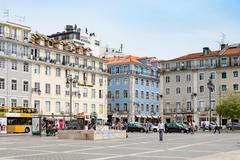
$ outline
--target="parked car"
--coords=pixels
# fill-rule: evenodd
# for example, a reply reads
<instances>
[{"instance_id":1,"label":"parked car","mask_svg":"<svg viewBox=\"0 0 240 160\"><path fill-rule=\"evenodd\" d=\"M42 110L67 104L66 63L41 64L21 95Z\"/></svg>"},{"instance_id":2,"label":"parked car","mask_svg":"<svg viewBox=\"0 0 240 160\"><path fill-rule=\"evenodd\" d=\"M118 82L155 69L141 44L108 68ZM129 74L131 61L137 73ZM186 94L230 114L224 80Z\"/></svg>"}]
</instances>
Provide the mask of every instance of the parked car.
<instances>
[{"instance_id":1,"label":"parked car","mask_svg":"<svg viewBox=\"0 0 240 160\"><path fill-rule=\"evenodd\" d=\"M158 126L154 125L151 126L151 131L156 132L158 132Z\"/></svg>"},{"instance_id":2,"label":"parked car","mask_svg":"<svg viewBox=\"0 0 240 160\"><path fill-rule=\"evenodd\" d=\"M166 123L165 128L166 126L165 131L167 133L177 132L182 133L188 133L189 131L187 127L178 123Z\"/></svg>"},{"instance_id":3,"label":"parked car","mask_svg":"<svg viewBox=\"0 0 240 160\"><path fill-rule=\"evenodd\" d=\"M137 122L133 122L135 123L129 123L128 126L127 132L145 132L146 130L144 126Z\"/></svg>"},{"instance_id":4,"label":"parked car","mask_svg":"<svg viewBox=\"0 0 240 160\"><path fill-rule=\"evenodd\" d=\"M233 130L231 129L235 129L239 130L240 128L240 123L235 122L233 123L228 123L226 127L228 128L226 129Z\"/></svg>"},{"instance_id":5,"label":"parked car","mask_svg":"<svg viewBox=\"0 0 240 160\"><path fill-rule=\"evenodd\" d=\"M205 130L209 130L209 128L212 130L214 130L215 126L216 126L214 122L209 123L209 121L202 121L201 124L201 128L203 128L203 123L205 123Z\"/></svg>"}]
</instances>

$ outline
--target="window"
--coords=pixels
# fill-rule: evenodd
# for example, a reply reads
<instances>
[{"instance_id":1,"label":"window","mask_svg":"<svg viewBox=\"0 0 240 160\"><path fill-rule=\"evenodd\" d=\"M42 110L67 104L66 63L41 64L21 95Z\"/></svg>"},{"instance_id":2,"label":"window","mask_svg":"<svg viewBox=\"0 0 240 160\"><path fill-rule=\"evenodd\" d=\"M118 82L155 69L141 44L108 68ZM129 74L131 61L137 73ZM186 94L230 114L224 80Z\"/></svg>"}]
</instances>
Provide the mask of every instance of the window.
<instances>
[{"instance_id":1,"label":"window","mask_svg":"<svg viewBox=\"0 0 240 160\"><path fill-rule=\"evenodd\" d=\"M200 60L200 67L204 67L204 60Z\"/></svg>"},{"instance_id":2,"label":"window","mask_svg":"<svg viewBox=\"0 0 240 160\"><path fill-rule=\"evenodd\" d=\"M186 66L187 68L191 68L191 61L186 61ZM183 65L184 67L184 62Z\"/></svg>"},{"instance_id":3,"label":"window","mask_svg":"<svg viewBox=\"0 0 240 160\"><path fill-rule=\"evenodd\" d=\"M5 60L4 59L0 59L0 68L5 68Z\"/></svg>"},{"instance_id":4,"label":"window","mask_svg":"<svg viewBox=\"0 0 240 160\"><path fill-rule=\"evenodd\" d=\"M120 80L121 79L117 78L115 80L115 85L119 86L120 84Z\"/></svg>"},{"instance_id":5,"label":"window","mask_svg":"<svg viewBox=\"0 0 240 160\"><path fill-rule=\"evenodd\" d=\"M79 63L79 58L77 57L75 57L75 65L77 65L78 67Z\"/></svg>"},{"instance_id":6,"label":"window","mask_svg":"<svg viewBox=\"0 0 240 160\"><path fill-rule=\"evenodd\" d=\"M5 106L5 99L4 98L0 98L0 106Z\"/></svg>"},{"instance_id":7,"label":"window","mask_svg":"<svg viewBox=\"0 0 240 160\"><path fill-rule=\"evenodd\" d=\"M4 26L2 25L0 25L0 34L4 34Z\"/></svg>"},{"instance_id":8,"label":"window","mask_svg":"<svg viewBox=\"0 0 240 160\"><path fill-rule=\"evenodd\" d=\"M239 85L237 84L233 84L233 89L234 91L238 91L239 89Z\"/></svg>"},{"instance_id":9,"label":"window","mask_svg":"<svg viewBox=\"0 0 240 160\"><path fill-rule=\"evenodd\" d=\"M91 97L93 100L96 96L96 92L95 94L96 90L94 89L92 89L91 92Z\"/></svg>"},{"instance_id":10,"label":"window","mask_svg":"<svg viewBox=\"0 0 240 160\"><path fill-rule=\"evenodd\" d=\"M176 82L180 82L180 75L177 75L176 78Z\"/></svg>"},{"instance_id":11,"label":"window","mask_svg":"<svg viewBox=\"0 0 240 160\"><path fill-rule=\"evenodd\" d=\"M123 66L123 72L126 73L128 72L128 66Z\"/></svg>"},{"instance_id":12,"label":"window","mask_svg":"<svg viewBox=\"0 0 240 160\"><path fill-rule=\"evenodd\" d=\"M61 93L61 86L60 85L56 85L56 95L60 95Z\"/></svg>"},{"instance_id":13,"label":"window","mask_svg":"<svg viewBox=\"0 0 240 160\"><path fill-rule=\"evenodd\" d=\"M51 87L50 84L46 83L48 84L45 84L45 92L46 94L50 94Z\"/></svg>"},{"instance_id":14,"label":"window","mask_svg":"<svg viewBox=\"0 0 240 160\"><path fill-rule=\"evenodd\" d=\"M85 102L83 105L83 111L84 113L88 113L88 106Z\"/></svg>"},{"instance_id":15,"label":"window","mask_svg":"<svg viewBox=\"0 0 240 160\"><path fill-rule=\"evenodd\" d=\"M28 92L29 90L29 82L27 81L23 81L23 91Z\"/></svg>"},{"instance_id":16,"label":"window","mask_svg":"<svg viewBox=\"0 0 240 160\"><path fill-rule=\"evenodd\" d=\"M48 66L46 66L45 73L46 75L50 75L51 73L51 68Z\"/></svg>"},{"instance_id":17,"label":"window","mask_svg":"<svg viewBox=\"0 0 240 160\"><path fill-rule=\"evenodd\" d=\"M17 80L11 80L11 89L15 91L17 90Z\"/></svg>"},{"instance_id":18,"label":"window","mask_svg":"<svg viewBox=\"0 0 240 160\"><path fill-rule=\"evenodd\" d=\"M187 93L191 93L191 87L187 87Z\"/></svg>"},{"instance_id":19,"label":"window","mask_svg":"<svg viewBox=\"0 0 240 160\"><path fill-rule=\"evenodd\" d=\"M159 82L156 82L156 87L159 88Z\"/></svg>"},{"instance_id":20,"label":"window","mask_svg":"<svg viewBox=\"0 0 240 160\"><path fill-rule=\"evenodd\" d=\"M204 73L200 73L199 76L199 80L204 80Z\"/></svg>"},{"instance_id":21,"label":"window","mask_svg":"<svg viewBox=\"0 0 240 160\"><path fill-rule=\"evenodd\" d=\"M157 92L156 97L157 101L161 100L160 99L160 94L158 93Z\"/></svg>"},{"instance_id":22,"label":"window","mask_svg":"<svg viewBox=\"0 0 240 160\"><path fill-rule=\"evenodd\" d=\"M56 112L59 113L61 112L61 103L60 102L56 102Z\"/></svg>"},{"instance_id":23,"label":"window","mask_svg":"<svg viewBox=\"0 0 240 160\"><path fill-rule=\"evenodd\" d=\"M223 85L221 86L222 90L223 91L225 91L223 92L227 91L227 85Z\"/></svg>"},{"instance_id":24,"label":"window","mask_svg":"<svg viewBox=\"0 0 240 160\"><path fill-rule=\"evenodd\" d=\"M92 61L92 68L95 69L95 61Z\"/></svg>"},{"instance_id":25,"label":"window","mask_svg":"<svg viewBox=\"0 0 240 160\"><path fill-rule=\"evenodd\" d=\"M96 111L96 109L95 104L91 104L91 113L97 112Z\"/></svg>"},{"instance_id":26,"label":"window","mask_svg":"<svg viewBox=\"0 0 240 160\"><path fill-rule=\"evenodd\" d=\"M187 81L191 81L191 76L192 75L188 74L186 79Z\"/></svg>"},{"instance_id":27,"label":"window","mask_svg":"<svg viewBox=\"0 0 240 160\"><path fill-rule=\"evenodd\" d=\"M88 95L88 89L87 88L83 88L83 97L87 97Z\"/></svg>"},{"instance_id":28,"label":"window","mask_svg":"<svg viewBox=\"0 0 240 160\"><path fill-rule=\"evenodd\" d=\"M23 107L28 107L29 105L28 100L23 100Z\"/></svg>"},{"instance_id":29,"label":"window","mask_svg":"<svg viewBox=\"0 0 240 160\"><path fill-rule=\"evenodd\" d=\"M204 86L200 86L200 93L203 93L204 91Z\"/></svg>"},{"instance_id":30,"label":"window","mask_svg":"<svg viewBox=\"0 0 240 160\"><path fill-rule=\"evenodd\" d=\"M40 83L39 82L35 82L34 85L34 89L37 91L41 90L40 89Z\"/></svg>"},{"instance_id":31,"label":"window","mask_svg":"<svg viewBox=\"0 0 240 160\"><path fill-rule=\"evenodd\" d=\"M156 105L156 112L159 112L159 105Z\"/></svg>"},{"instance_id":32,"label":"window","mask_svg":"<svg viewBox=\"0 0 240 160\"><path fill-rule=\"evenodd\" d=\"M154 98L154 94L155 93L151 92L151 97L152 101Z\"/></svg>"},{"instance_id":33,"label":"window","mask_svg":"<svg viewBox=\"0 0 240 160\"><path fill-rule=\"evenodd\" d=\"M36 74L40 74L40 65L35 65L34 73Z\"/></svg>"},{"instance_id":34,"label":"window","mask_svg":"<svg viewBox=\"0 0 240 160\"><path fill-rule=\"evenodd\" d=\"M211 72L210 75L210 79L215 79L215 72Z\"/></svg>"},{"instance_id":35,"label":"window","mask_svg":"<svg viewBox=\"0 0 240 160\"><path fill-rule=\"evenodd\" d=\"M0 79L0 89L5 89L5 79L1 78Z\"/></svg>"},{"instance_id":36,"label":"window","mask_svg":"<svg viewBox=\"0 0 240 160\"><path fill-rule=\"evenodd\" d=\"M147 104L146 107L146 112L149 112L149 104Z\"/></svg>"},{"instance_id":37,"label":"window","mask_svg":"<svg viewBox=\"0 0 240 160\"><path fill-rule=\"evenodd\" d=\"M59 64L61 60L60 58L60 54L56 54L56 63Z\"/></svg>"},{"instance_id":38,"label":"window","mask_svg":"<svg viewBox=\"0 0 240 160\"><path fill-rule=\"evenodd\" d=\"M12 71L13 70L17 70L17 62L12 61L11 66Z\"/></svg>"},{"instance_id":39,"label":"window","mask_svg":"<svg viewBox=\"0 0 240 160\"><path fill-rule=\"evenodd\" d=\"M238 77L238 71L233 71L233 77Z\"/></svg>"},{"instance_id":40,"label":"window","mask_svg":"<svg viewBox=\"0 0 240 160\"><path fill-rule=\"evenodd\" d=\"M146 99L149 99L149 92L146 92Z\"/></svg>"},{"instance_id":41,"label":"window","mask_svg":"<svg viewBox=\"0 0 240 160\"><path fill-rule=\"evenodd\" d=\"M176 89L176 94L180 94L180 88L178 86Z\"/></svg>"},{"instance_id":42,"label":"window","mask_svg":"<svg viewBox=\"0 0 240 160\"><path fill-rule=\"evenodd\" d=\"M67 102L65 104L65 112L66 114L70 114L70 104L71 103Z\"/></svg>"},{"instance_id":43,"label":"window","mask_svg":"<svg viewBox=\"0 0 240 160\"><path fill-rule=\"evenodd\" d=\"M91 75L91 81L93 85L95 85L96 77L96 76L93 72ZM100 79L99 80L100 82Z\"/></svg>"},{"instance_id":44,"label":"window","mask_svg":"<svg viewBox=\"0 0 240 160\"><path fill-rule=\"evenodd\" d=\"M198 111L205 111L205 102L203 101L199 101L198 107Z\"/></svg>"},{"instance_id":45,"label":"window","mask_svg":"<svg viewBox=\"0 0 240 160\"><path fill-rule=\"evenodd\" d=\"M146 86L149 86L149 80L146 80Z\"/></svg>"},{"instance_id":46,"label":"window","mask_svg":"<svg viewBox=\"0 0 240 160\"><path fill-rule=\"evenodd\" d=\"M151 81L151 87L154 87L154 81Z\"/></svg>"},{"instance_id":47,"label":"window","mask_svg":"<svg viewBox=\"0 0 240 160\"><path fill-rule=\"evenodd\" d=\"M108 79L108 86L111 86L112 84L112 80L110 79Z\"/></svg>"},{"instance_id":48,"label":"window","mask_svg":"<svg viewBox=\"0 0 240 160\"><path fill-rule=\"evenodd\" d=\"M123 92L123 98L128 98L128 92L129 91L125 90Z\"/></svg>"},{"instance_id":49,"label":"window","mask_svg":"<svg viewBox=\"0 0 240 160\"><path fill-rule=\"evenodd\" d=\"M118 99L120 98L119 90L116 90L115 93L115 98Z\"/></svg>"},{"instance_id":50,"label":"window","mask_svg":"<svg viewBox=\"0 0 240 160\"><path fill-rule=\"evenodd\" d=\"M23 71L25 72L29 72L29 64L28 63L24 63L23 66Z\"/></svg>"},{"instance_id":51,"label":"window","mask_svg":"<svg viewBox=\"0 0 240 160\"><path fill-rule=\"evenodd\" d=\"M135 98L138 98L138 90L135 90Z\"/></svg>"},{"instance_id":52,"label":"window","mask_svg":"<svg viewBox=\"0 0 240 160\"><path fill-rule=\"evenodd\" d=\"M119 74L120 72L120 68L118 67L114 68L116 69L116 73Z\"/></svg>"},{"instance_id":53,"label":"window","mask_svg":"<svg viewBox=\"0 0 240 160\"><path fill-rule=\"evenodd\" d=\"M221 65L223 66L227 66L227 58L222 58L221 61Z\"/></svg>"},{"instance_id":54,"label":"window","mask_svg":"<svg viewBox=\"0 0 240 160\"><path fill-rule=\"evenodd\" d=\"M124 78L124 85L128 85L128 78Z\"/></svg>"},{"instance_id":55,"label":"window","mask_svg":"<svg viewBox=\"0 0 240 160\"><path fill-rule=\"evenodd\" d=\"M141 85L144 85L144 79L141 79Z\"/></svg>"},{"instance_id":56,"label":"window","mask_svg":"<svg viewBox=\"0 0 240 160\"><path fill-rule=\"evenodd\" d=\"M45 101L45 112L50 112L51 108L50 110L50 101Z\"/></svg>"},{"instance_id":57,"label":"window","mask_svg":"<svg viewBox=\"0 0 240 160\"><path fill-rule=\"evenodd\" d=\"M11 105L12 107L16 107L17 105L17 99L11 99Z\"/></svg>"},{"instance_id":58,"label":"window","mask_svg":"<svg viewBox=\"0 0 240 160\"><path fill-rule=\"evenodd\" d=\"M119 104L120 103L115 103L115 109L114 107L115 112L119 112L119 107L120 109Z\"/></svg>"},{"instance_id":59,"label":"window","mask_svg":"<svg viewBox=\"0 0 240 160\"><path fill-rule=\"evenodd\" d=\"M103 84L103 77L100 77L99 80L99 85L102 86Z\"/></svg>"},{"instance_id":60,"label":"window","mask_svg":"<svg viewBox=\"0 0 240 160\"><path fill-rule=\"evenodd\" d=\"M125 103L123 105L123 111L127 111L126 112L128 111L128 105L129 104Z\"/></svg>"},{"instance_id":61,"label":"window","mask_svg":"<svg viewBox=\"0 0 240 160\"><path fill-rule=\"evenodd\" d=\"M166 88L166 95L169 95L170 93L170 88Z\"/></svg>"},{"instance_id":62,"label":"window","mask_svg":"<svg viewBox=\"0 0 240 160\"><path fill-rule=\"evenodd\" d=\"M168 75L166 78L166 83L169 83L170 81L170 77Z\"/></svg>"},{"instance_id":63,"label":"window","mask_svg":"<svg viewBox=\"0 0 240 160\"><path fill-rule=\"evenodd\" d=\"M138 78L135 78L135 84L138 84Z\"/></svg>"},{"instance_id":64,"label":"window","mask_svg":"<svg viewBox=\"0 0 240 160\"><path fill-rule=\"evenodd\" d=\"M191 103L192 102L187 102L187 111L191 111L192 110Z\"/></svg>"},{"instance_id":65,"label":"window","mask_svg":"<svg viewBox=\"0 0 240 160\"><path fill-rule=\"evenodd\" d=\"M108 90L107 95L108 99L112 98L112 97L111 93L113 92L109 91Z\"/></svg>"},{"instance_id":66,"label":"window","mask_svg":"<svg viewBox=\"0 0 240 160\"><path fill-rule=\"evenodd\" d=\"M103 91L101 90L99 90L99 97L100 99L103 98Z\"/></svg>"},{"instance_id":67,"label":"window","mask_svg":"<svg viewBox=\"0 0 240 160\"><path fill-rule=\"evenodd\" d=\"M144 91L141 91L141 98L144 99Z\"/></svg>"},{"instance_id":68,"label":"window","mask_svg":"<svg viewBox=\"0 0 240 160\"><path fill-rule=\"evenodd\" d=\"M37 111L38 114L40 110L40 101L38 100L34 100L34 107Z\"/></svg>"},{"instance_id":69,"label":"window","mask_svg":"<svg viewBox=\"0 0 240 160\"><path fill-rule=\"evenodd\" d=\"M28 56L28 47L24 46L23 47L23 56Z\"/></svg>"},{"instance_id":70,"label":"window","mask_svg":"<svg viewBox=\"0 0 240 160\"><path fill-rule=\"evenodd\" d=\"M222 72L222 79L226 79L227 77L227 73L226 72Z\"/></svg>"},{"instance_id":71,"label":"window","mask_svg":"<svg viewBox=\"0 0 240 160\"><path fill-rule=\"evenodd\" d=\"M56 68L56 77L61 77L61 69L60 68Z\"/></svg>"},{"instance_id":72,"label":"window","mask_svg":"<svg viewBox=\"0 0 240 160\"><path fill-rule=\"evenodd\" d=\"M141 104L141 111L144 112L144 104Z\"/></svg>"}]
</instances>

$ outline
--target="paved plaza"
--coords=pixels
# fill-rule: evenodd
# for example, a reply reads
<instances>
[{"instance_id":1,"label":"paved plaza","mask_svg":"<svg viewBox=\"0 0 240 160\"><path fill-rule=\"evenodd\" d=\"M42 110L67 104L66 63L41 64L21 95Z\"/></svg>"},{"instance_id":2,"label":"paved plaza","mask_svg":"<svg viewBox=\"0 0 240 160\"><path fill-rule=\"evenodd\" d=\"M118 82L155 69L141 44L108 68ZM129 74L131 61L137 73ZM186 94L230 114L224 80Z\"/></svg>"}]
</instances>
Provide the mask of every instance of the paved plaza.
<instances>
[{"instance_id":1,"label":"paved plaza","mask_svg":"<svg viewBox=\"0 0 240 160\"><path fill-rule=\"evenodd\" d=\"M144 133L129 133L129 138L122 140L118 139L110 140L88 141L72 140L60 140L56 137L44 137L22 136L0 136L0 160L105 160L109 159L124 160L134 159L141 160L166 160L198 160L202 159L207 160L211 160L215 159L220 160L240 160L240 133L225 133L221 134L203 133L197 133L193 135L181 134L164 134L164 142L158 142L158 133L152 133L148 134Z\"/></svg>"}]
</instances>

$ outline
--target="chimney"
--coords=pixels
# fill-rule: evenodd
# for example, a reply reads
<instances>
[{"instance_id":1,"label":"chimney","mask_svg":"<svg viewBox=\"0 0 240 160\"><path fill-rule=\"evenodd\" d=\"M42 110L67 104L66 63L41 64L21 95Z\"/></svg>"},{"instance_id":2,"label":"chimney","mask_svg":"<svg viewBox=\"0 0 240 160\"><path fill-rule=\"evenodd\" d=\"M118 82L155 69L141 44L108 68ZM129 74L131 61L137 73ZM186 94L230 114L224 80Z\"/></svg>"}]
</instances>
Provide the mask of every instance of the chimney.
<instances>
[{"instance_id":1,"label":"chimney","mask_svg":"<svg viewBox=\"0 0 240 160\"><path fill-rule=\"evenodd\" d=\"M224 43L220 45L222 51L226 46L227 48L227 44L224 44Z\"/></svg>"},{"instance_id":2,"label":"chimney","mask_svg":"<svg viewBox=\"0 0 240 160\"><path fill-rule=\"evenodd\" d=\"M204 47L203 49L203 53L204 55L209 54L210 50L208 47Z\"/></svg>"}]
</instances>

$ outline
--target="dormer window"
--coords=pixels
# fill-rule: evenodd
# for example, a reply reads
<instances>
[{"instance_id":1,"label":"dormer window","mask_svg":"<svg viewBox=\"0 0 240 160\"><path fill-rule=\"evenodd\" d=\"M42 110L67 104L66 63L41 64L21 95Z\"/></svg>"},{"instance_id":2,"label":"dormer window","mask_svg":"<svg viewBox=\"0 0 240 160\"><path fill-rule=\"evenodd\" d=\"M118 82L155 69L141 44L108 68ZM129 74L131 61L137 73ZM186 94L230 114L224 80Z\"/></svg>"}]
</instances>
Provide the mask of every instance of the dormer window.
<instances>
[{"instance_id":1,"label":"dormer window","mask_svg":"<svg viewBox=\"0 0 240 160\"><path fill-rule=\"evenodd\" d=\"M51 41L49 41L48 44L51 48L53 46L53 42Z\"/></svg>"}]
</instances>

